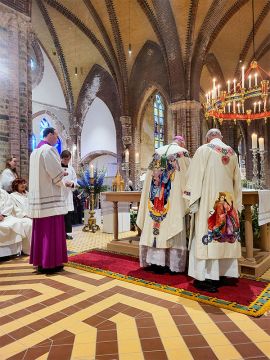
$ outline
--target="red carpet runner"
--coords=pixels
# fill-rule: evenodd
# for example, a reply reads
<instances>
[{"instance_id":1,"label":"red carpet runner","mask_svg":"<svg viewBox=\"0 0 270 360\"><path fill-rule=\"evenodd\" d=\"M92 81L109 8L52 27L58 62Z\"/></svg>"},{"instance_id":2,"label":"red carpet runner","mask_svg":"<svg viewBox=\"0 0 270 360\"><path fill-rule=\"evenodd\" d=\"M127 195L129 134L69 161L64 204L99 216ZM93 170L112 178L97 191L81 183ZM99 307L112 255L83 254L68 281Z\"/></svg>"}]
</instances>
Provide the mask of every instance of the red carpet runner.
<instances>
[{"instance_id":1,"label":"red carpet runner","mask_svg":"<svg viewBox=\"0 0 270 360\"><path fill-rule=\"evenodd\" d=\"M70 256L68 265L104 275L113 277L117 279L134 283L173 294L220 307L225 308L255 316L261 316L270 306L270 287L267 282L248 279L244 278L236 279L229 279L228 285L219 288L218 293L213 294L198 290L192 286L193 279L186 275L182 274L156 274L144 268L140 268L139 262L137 258L129 256L97 250L93 250L88 252L72 256Z\"/></svg>"}]
</instances>

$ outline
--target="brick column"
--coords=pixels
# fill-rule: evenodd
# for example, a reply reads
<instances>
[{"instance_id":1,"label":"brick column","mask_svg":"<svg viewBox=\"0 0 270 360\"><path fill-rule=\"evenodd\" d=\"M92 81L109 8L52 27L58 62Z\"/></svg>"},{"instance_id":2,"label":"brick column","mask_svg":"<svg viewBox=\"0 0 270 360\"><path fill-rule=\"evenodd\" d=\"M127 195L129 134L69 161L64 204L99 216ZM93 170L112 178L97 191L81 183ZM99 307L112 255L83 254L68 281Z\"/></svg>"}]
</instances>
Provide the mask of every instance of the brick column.
<instances>
[{"instance_id":1,"label":"brick column","mask_svg":"<svg viewBox=\"0 0 270 360\"><path fill-rule=\"evenodd\" d=\"M170 104L170 108L172 112L173 125L175 135L181 134L185 137L186 141L187 148L192 156L196 150L201 144L201 119L200 115L201 111L201 104L197 101L184 100Z\"/></svg>"},{"instance_id":2,"label":"brick column","mask_svg":"<svg viewBox=\"0 0 270 360\"><path fill-rule=\"evenodd\" d=\"M30 18L6 7L0 4L1 29L0 30L0 57L1 79L0 102L0 131L1 135L0 144L0 169L4 168L6 158L13 154L18 160L17 170L21 177L28 178L29 140L30 131L29 126L31 123L29 117L31 113L31 88L29 60L30 47L29 42L28 35L30 27Z\"/></svg>"},{"instance_id":3,"label":"brick column","mask_svg":"<svg viewBox=\"0 0 270 360\"><path fill-rule=\"evenodd\" d=\"M0 76L1 80L0 93L0 170L4 168L6 159L10 155L9 138L9 98L7 90L9 86L9 73L8 69L9 55L9 44L8 23L10 19L9 13L0 13L1 18L0 39Z\"/></svg>"}]
</instances>

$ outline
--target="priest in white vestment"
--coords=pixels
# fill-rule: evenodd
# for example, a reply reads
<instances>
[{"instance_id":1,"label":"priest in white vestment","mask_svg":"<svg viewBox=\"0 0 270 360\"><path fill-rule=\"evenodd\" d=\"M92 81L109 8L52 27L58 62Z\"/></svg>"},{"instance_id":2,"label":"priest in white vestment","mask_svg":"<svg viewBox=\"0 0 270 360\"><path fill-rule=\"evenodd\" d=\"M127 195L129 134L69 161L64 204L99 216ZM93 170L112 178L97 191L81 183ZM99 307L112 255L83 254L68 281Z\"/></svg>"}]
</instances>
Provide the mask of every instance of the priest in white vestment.
<instances>
[{"instance_id":1,"label":"priest in white vestment","mask_svg":"<svg viewBox=\"0 0 270 360\"><path fill-rule=\"evenodd\" d=\"M29 217L33 218L33 224L31 248L30 263L38 267L39 272L48 274L63 270L63 264L68 261L67 252L66 237L64 221L64 216L67 212L64 198L61 189L62 186L71 186L70 182L63 183L62 179L67 174L61 166L60 157L54 146L57 142L58 138L58 133L56 129L52 128L46 128L43 133L44 140L39 143L37 147L32 153L30 157L29 196Z\"/></svg>"},{"instance_id":2,"label":"priest in white vestment","mask_svg":"<svg viewBox=\"0 0 270 360\"><path fill-rule=\"evenodd\" d=\"M25 179L15 179L12 183L12 191L13 191L10 195L11 200L13 204L13 215L18 218L23 224L25 231L26 237L23 238L22 243L22 249L24 254L30 255L30 250L32 231L32 220L28 216L28 194L26 190L27 183Z\"/></svg>"},{"instance_id":3,"label":"priest in white vestment","mask_svg":"<svg viewBox=\"0 0 270 360\"><path fill-rule=\"evenodd\" d=\"M12 215L13 209L13 204L11 200L10 195L4 190L0 188L0 257L7 256L18 253L22 250L22 239L27 236L26 232L26 228L21 220L17 218Z\"/></svg>"},{"instance_id":4,"label":"priest in white vestment","mask_svg":"<svg viewBox=\"0 0 270 360\"><path fill-rule=\"evenodd\" d=\"M150 266L155 272L165 272L167 267L173 272L183 272L185 269L187 248L186 244L185 215L188 209L188 204L183 195L186 184L186 175L190 160L188 152L185 148L179 146L180 139L177 135L171 144L160 147L155 153L147 171L141 196L139 211L138 210L137 225L142 231L140 239L140 263L142 267Z\"/></svg>"},{"instance_id":5,"label":"priest in white vestment","mask_svg":"<svg viewBox=\"0 0 270 360\"><path fill-rule=\"evenodd\" d=\"M188 274L195 279L194 286L199 289L211 292L216 292L218 287L222 285L223 277L239 277L238 260L241 256L240 227L238 213L242 208L242 202L241 179L237 156L231 147L222 142L222 136L219 129L212 129L207 132L206 139L207 143L198 148L192 160L189 170L189 178L186 192L185 193L189 199L192 216L191 227L189 266Z\"/></svg>"}]
</instances>

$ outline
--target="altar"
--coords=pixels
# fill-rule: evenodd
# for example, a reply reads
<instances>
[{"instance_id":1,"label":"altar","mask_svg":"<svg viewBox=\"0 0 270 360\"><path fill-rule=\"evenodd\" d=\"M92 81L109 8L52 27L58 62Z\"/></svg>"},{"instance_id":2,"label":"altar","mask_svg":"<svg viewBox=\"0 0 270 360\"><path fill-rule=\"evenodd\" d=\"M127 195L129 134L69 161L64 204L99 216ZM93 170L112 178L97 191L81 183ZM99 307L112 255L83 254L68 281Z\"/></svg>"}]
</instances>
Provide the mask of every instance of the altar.
<instances>
[{"instance_id":1,"label":"altar","mask_svg":"<svg viewBox=\"0 0 270 360\"><path fill-rule=\"evenodd\" d=\"M242 257L239 261L240 270L241 274L250 275L256 277L261 276L266 270L270 268L270 223L260 226L260 240L258 248L254 248L254 240L252 224L252 213L251 209L252 205L259 204L259 194L257 190L243 190L242 194L243 194L242 202L244 207L245 223L245 244L246 246L242 248Z\"/></svg>"},{"instance_id":2,"label":"altar","mask_svg":"<svg viewBox=\"0 0 270 360\"><path fill-rule=\"evenodd\" d=\"M242 248L242 258L238 260L241 274L257 277L262 275L266 270L270 268L270 223L260 226L260 242L258 248L254 248L254 241L252 223L252 217L251 206L259 203L259 195L257 190L243 190L243 202L245 218L245 247ZM106 201L111 201L113 204L114 213L113 217L114 229L114 238L107 246L108 250L134 255L138 256L139 252L138 244L140 235L139 233L135 236L119 240L118 217L118 202L137 202L139 207L141 192L129 191L123 191L121 192L104 192L102 195Z\"/></svg>"}]
</instances>

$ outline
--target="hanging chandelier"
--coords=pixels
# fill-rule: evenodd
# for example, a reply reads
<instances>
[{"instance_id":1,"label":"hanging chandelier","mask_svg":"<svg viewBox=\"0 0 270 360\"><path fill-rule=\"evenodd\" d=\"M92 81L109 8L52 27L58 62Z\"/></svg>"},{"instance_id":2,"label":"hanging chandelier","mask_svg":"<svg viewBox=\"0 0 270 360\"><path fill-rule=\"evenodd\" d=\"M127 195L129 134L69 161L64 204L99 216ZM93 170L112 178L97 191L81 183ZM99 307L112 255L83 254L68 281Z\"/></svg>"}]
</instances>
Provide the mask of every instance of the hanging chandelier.
<instances>
[{"instance_id":1,"label":"hanging chandelier","mask_svg":"<svg viewBox=\"0 0 270 360\"><path fill-rule=\"evenodd\" d=\"M253 60L246 72L244 66L242 66L242 74L241 79L231 81L227 81L227 90L221 90L221 86L216 84L216 80L214 77L212 90L206 94L206 100L204 104L205 114L206 120L210 117L220 122L221 125L224 120L242 121L246 121L249 125L252 120L264 119L266 121L269 116L270 118L270 112L267 106L267 101L269 94L269 80L265 79L268 75L258 64L256 60Z\"/></svg>"},{"instance_id":2,"label":"hanging chandelier","mask_svg":"<svg viewBox=\"0 0 270 360\"><path fill-rule=\"evenodd\" d=\"M206 119L213 118L214 121L218 120L221 125L224 120L234 121L235 123L238 121L246 121L249 125L252 120L264 119L266 123L268 117L270 117L270 110L267 102L269 94L269 75L265 70L261 68L256 60L255 53L254 28L254 1L252 0L253 32L253 60L245 72L245 66L242 66L240 78L227 81L226 89L221 90L221 84L216 84L216 80L214 77L212 89L206 93L205 100L203 104Z\"/></svg>"}]
</instances>

